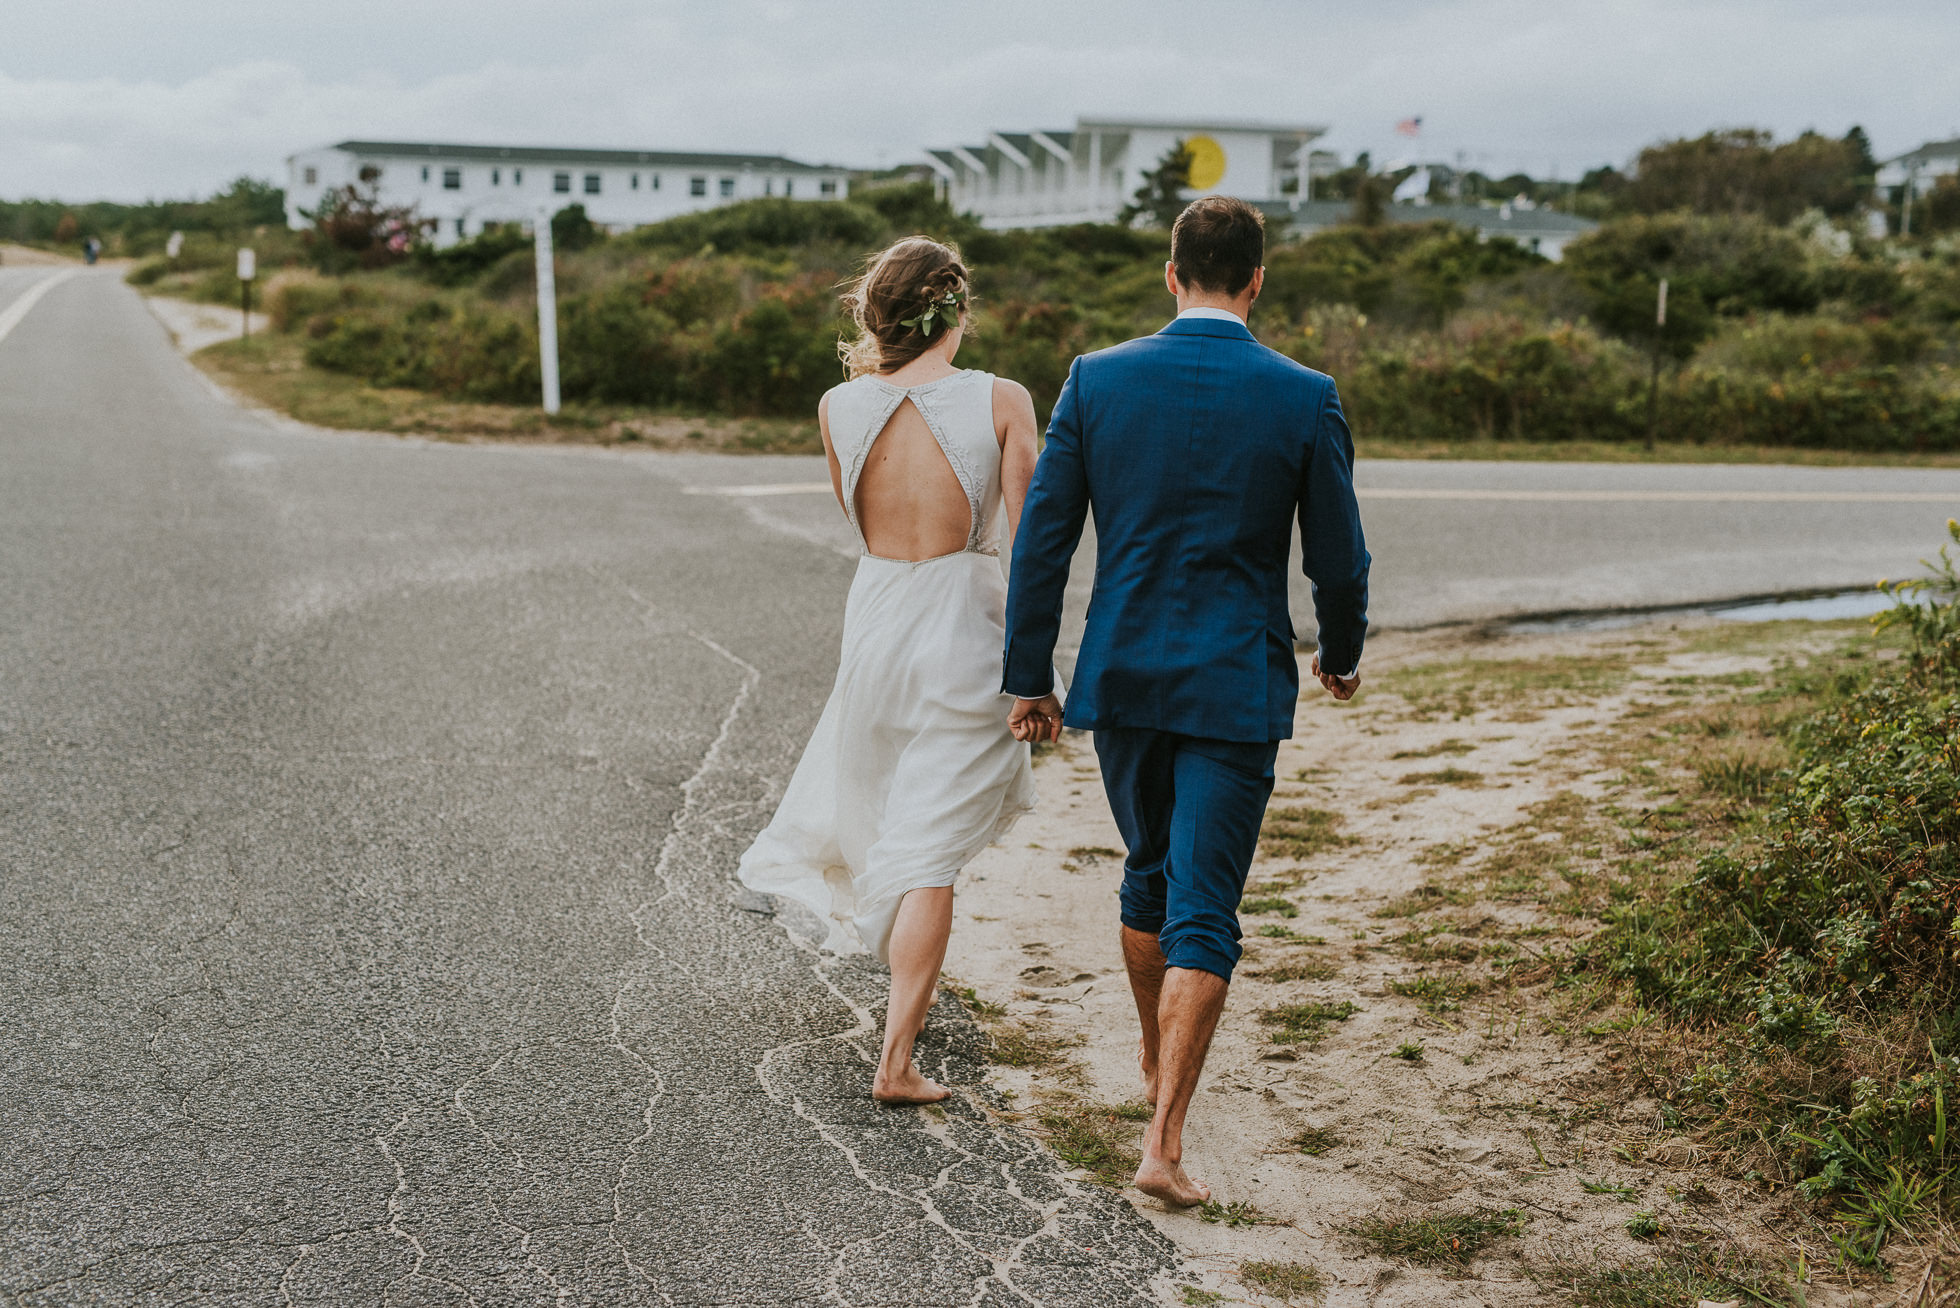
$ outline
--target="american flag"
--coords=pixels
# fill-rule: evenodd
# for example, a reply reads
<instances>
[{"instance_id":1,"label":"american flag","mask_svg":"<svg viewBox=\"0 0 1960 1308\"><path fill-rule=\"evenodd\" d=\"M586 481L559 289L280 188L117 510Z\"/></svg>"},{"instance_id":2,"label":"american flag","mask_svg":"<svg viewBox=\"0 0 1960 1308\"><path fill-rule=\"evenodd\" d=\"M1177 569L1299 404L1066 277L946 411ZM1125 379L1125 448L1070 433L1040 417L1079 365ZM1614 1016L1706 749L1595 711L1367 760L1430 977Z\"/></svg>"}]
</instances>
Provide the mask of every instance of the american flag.
<instances>
[{"instance_id":1,"label":"american flag","mask_svg":"<svg viewBox=\"0 0 1960 1308\"><path fill-rule=\"evenodd\" d=\"M1420 115L1398 121L1395 126L1395 131L1400 135L1413 138L1419 136L1423 120Z\"/></svg>"}]
</instances>

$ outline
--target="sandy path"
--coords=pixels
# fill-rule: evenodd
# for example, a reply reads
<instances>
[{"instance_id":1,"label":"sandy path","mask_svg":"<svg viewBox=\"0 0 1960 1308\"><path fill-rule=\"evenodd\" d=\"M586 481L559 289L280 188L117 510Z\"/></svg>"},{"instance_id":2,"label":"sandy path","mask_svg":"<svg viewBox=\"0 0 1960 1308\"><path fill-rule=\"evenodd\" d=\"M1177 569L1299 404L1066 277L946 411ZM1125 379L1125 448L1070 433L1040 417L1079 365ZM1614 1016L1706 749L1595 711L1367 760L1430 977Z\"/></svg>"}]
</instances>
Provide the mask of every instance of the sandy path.
<instances>
[{"instance_id":1,"label":"sandy path","mask_svg":"<svg viewBox=\"0 0 1960 1308\"><path fill-rule=\"evenodd\" d=\"M1582 1028L1601 1013L1561 1021L1561 995L1531 988L1532 956L1576 927L1541 905L1563 884L1554 876L1534 893L1474 896L1415 927L1406 912L1437 905L1411 896L1456 864L1501 858L1524 877L1562 852L1585 864L1601 800L1628 802L1620 762L1606 756L1622 717L1679 691L1683 678L1746 677L1770 666L1766 655L1694 651L1691 626L1475 643L1460 635L1389 635L1370 644L1371 693L1340 707L1314 689L1303 702L1297 738L1281 749L1268 832L1281 809L1336 811L1343 844L1297 859L1262 853L1247 893L1269 911L1246 914L1247 950L1192 1114L1185 1164L1226 1204L1248 1203L1273 1224L1212 1223L1125 1192L1189 1256L1205 1290L1182 1302L1268 1302L1240 1275L1247 1262L1303 1263L1320 1272L1325 1305L1538 1305L1570 1302L1530 1278L1526 1263L1566 1257L1612 1264L1653 1258L1626 1224L1641 1209L1753 1246L1769 1242L1758 1192L1693 1170L1693 1150L1661 1129L1654 1103L1614 1103ZM1005 1012L1005 1022L1076 1044L1056 1067L996 1069L995 1080L1017 1108L1122 1104L1139 1099L1134 1015L1115 940L1121 842L1108 815L1092 746L1079 737L1040 762L1043 808L966 872L946 971ZM1399 1216L1437 1208L1514 1210L1522 1234L1498 1240L1465 1268L1422 1268L1371 1254L1345 1229L1370 1216ZM1313 1002L1356 1007L1347 1019L1325 1022L1321 1042L1276 1043L1264 1010ZM1466 699L1443 671L1485 659L1493 682ZM1510 967L1511 982L1483 984L1482 961ZM1538 667L1563 669L1550 686L1532 685ZM1811 1304L1847 1303L1816 1288ZM1291 1145L1306 1131L1319 1154Z\"/></svg>"}]
</instances>

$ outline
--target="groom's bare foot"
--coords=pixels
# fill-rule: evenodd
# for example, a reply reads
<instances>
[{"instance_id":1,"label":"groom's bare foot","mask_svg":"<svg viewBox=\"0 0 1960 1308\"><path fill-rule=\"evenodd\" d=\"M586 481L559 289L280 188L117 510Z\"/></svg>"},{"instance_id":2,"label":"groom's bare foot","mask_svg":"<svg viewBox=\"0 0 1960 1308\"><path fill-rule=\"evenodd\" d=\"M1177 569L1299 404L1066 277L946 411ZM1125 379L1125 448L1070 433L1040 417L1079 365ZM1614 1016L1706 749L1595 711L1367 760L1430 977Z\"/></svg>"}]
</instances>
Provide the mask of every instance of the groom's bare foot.
<instances>
[{"instance_id":1,"label":"groom's bare foot","mask_svg":"<svg viewBox=\"0 0 1960 1308\"><path fill-rule=\"evenodd\" d=\"M1139 1190L1174 1207L1190 1207L1206 1202L1212 1195L1208 1186L1189 1177L1179 1163L1168 1162L1147 1154L1136 1174L1132 1184Z\"/></svg>"},{"instance_id":2,"label":"groom's bare foot","mask_svg":"<svg viewBox=\"0 0 1960 1308\"><path fill-rule=\"evenodd\" d=\"M913 1065L907 1064L900 1072L889 1074L881 1069L873 1080L872 1097L878 1102L890 1105L914 1105L935 1103L945 1100L952 1092L925 1077Z\"/></svg>"},{"instance_id":3,"label":"groom's bare foot","mask_svg":"<svg viewBox=\"0 0 1960 1308\"><path fill-rule=\"evenodd\" d=\"M1146 1042L1140 1038L1139 1044L1138 1059L1140 1074L1143 1082L1145 1099L1152 1107L1156 1106L1158 1094L1158 1073L1155 1059L1151 1057Z\"/></svg>"}]
</instances>

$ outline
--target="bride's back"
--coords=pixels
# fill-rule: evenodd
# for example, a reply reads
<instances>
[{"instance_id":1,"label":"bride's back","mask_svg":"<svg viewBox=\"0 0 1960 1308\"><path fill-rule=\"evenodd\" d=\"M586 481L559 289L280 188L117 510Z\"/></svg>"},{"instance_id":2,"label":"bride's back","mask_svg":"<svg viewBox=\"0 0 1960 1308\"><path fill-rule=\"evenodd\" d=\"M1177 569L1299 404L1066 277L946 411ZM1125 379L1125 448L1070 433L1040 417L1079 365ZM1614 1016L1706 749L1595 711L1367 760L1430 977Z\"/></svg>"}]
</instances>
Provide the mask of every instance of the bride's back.
<instances>
[{"instance_id":1,"label":"bride's back","mask_svg":"<svg viewBox=\"0 0 1960 1308\"><path fill-rule=\"evenodd\" d=\"M918 407L908 398L901 402L872 444L854 488L856 517L868 552L889 559L920 560L957 552L966 547L971 527L969 498Z\"/></svg>"},{"instance_id":2,"label":"bride's back","mask_svg":"<svg viewBox=\"0 0 1960 1308\"><path fill-rule=\"evenodd\" d=\"M892 374L863 376L833 389L826 401L829 436L839 465L839 488L868 553L885 559L918 561L992 546L989 516L998 503L1000 452L992 411L993 377L984 373L959 370L908 385L899 382L911 369Z\"/></svg>"}]
</instances>

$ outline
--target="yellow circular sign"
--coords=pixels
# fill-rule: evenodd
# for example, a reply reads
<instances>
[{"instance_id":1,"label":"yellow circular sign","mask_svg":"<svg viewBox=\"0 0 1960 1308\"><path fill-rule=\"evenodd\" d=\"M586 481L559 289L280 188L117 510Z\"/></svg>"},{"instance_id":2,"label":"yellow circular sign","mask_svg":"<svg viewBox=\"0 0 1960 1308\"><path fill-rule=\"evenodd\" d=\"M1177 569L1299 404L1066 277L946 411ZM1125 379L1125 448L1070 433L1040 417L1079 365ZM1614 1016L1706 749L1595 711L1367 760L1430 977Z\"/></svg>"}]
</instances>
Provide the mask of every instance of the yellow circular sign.
<instances>
[{"instance_id":1,"label":"yellow circular sign","mask_svg":"<svg viewBox=\"0 0 1960 1308\"><path fill-rule=\"evenodd\" d=\"M1194 190L1209 190L1217 186L1223 178L1226 168L1226 156L1223 147L1214 139L1205 135L1195 135L1186 139L1185 145L1190 157L1188 184Z\"/></svg>"}]
</instances>

